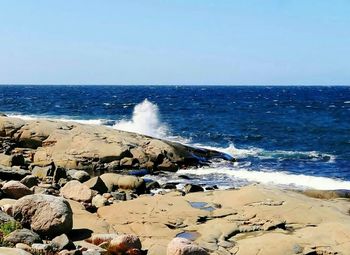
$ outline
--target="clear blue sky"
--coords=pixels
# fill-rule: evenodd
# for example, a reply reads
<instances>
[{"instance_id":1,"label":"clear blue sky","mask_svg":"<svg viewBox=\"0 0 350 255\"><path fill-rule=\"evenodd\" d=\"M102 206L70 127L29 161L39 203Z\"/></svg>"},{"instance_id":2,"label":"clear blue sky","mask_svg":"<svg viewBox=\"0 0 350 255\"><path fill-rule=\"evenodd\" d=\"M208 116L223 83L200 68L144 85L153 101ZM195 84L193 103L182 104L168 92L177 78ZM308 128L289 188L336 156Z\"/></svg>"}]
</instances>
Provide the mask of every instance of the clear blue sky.
<instances>
[{"instance_id":1,"label":"clear blue sky","mask_svg":"<svg viewBox=\"0 0 350 255\"><path fill-rule=\"evenodd\" d=\"M57 0L38 0L6 1L0 0L0 83L5 84L234 84L337 84L350 85L350 0L199 0L137 1L127 0L123 1L111 0L96 1L82 0L67 1Z\"/></svg>"}]
</instances>

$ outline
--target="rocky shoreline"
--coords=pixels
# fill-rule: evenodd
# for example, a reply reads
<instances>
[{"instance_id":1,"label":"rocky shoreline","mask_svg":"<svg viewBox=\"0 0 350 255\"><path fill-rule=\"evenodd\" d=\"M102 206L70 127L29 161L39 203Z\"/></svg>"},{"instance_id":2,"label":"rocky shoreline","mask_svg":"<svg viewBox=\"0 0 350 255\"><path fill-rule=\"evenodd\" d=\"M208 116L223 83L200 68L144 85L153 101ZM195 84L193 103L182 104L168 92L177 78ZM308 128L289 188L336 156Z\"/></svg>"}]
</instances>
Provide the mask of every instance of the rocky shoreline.
<instances>
[{"instance_id":1,"label":"rocky shoreline","mask_svg":"<svg viewBox=\"0 0 350 255\"><path fill-rule=\"evenodd\" d=\"M317 191L297 192L257 185L253 185L231 190L206 190L199 185L188 184L181 189L170 183L161 186L158 182L142 178L143 174L157 174L163 171L174 172L180 168L197 167L217 159L234 161L230 156L216 151L196 148L137 134L115 130L106 127L45 120L26 121L2 116L0 120L0 188L0 243L0 254L81 254L88 255L109 254L150 255L233 254L241 255L248 254L350 254L350 213L349 192Z\"/></svg>"}]
</instances>

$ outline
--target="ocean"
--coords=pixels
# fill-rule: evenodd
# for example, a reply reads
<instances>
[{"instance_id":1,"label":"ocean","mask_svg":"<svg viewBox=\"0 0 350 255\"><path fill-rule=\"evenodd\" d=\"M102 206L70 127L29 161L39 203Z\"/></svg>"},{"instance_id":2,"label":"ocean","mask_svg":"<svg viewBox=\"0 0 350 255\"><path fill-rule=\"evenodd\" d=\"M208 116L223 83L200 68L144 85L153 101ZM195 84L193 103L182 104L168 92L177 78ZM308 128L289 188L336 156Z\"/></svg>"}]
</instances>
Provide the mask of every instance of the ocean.
<instances>
[{"instance_id":1,"label":"ocean","mask_svg":"<svg viewBox=\"0 0 350 255\"><path fill-rule=\"evenodd\" d=\"M252 183L260 183L288 187L326 189L350 189L350 87L332 86L173 86L43 86L36 85L26 86L1 85L0 90L0 111L8 115L28 119L56 119L108 126L112 128L130 131L179 142L194 146L210 148L225 152L238 159L235 164L219 161L198 169L184 169L175 174L159 177L159 181L173 181L181 184L189 181L197 183L222 187L235 187ZM192 180L182 179L180 175L187 175Z\"/></svg>"}]
</instances>

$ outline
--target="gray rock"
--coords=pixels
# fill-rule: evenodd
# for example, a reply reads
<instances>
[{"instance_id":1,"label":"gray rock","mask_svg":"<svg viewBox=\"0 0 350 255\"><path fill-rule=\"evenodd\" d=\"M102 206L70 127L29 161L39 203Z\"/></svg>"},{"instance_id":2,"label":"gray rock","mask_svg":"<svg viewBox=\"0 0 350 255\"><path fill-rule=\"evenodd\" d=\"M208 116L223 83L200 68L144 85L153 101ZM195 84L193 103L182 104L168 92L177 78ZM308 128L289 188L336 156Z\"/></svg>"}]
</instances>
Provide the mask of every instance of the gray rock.
<instances>
[{"instance_id":1,"label":"gray rock","mask_svg":"<svg viewBox=\"0 0 350 255\"><path fill-rule=\"evenodd\" d=\"M122 191L123 192L119 192L117 191L115 192L111 192L111 194L115 200L126 201L126 193Z\"/></svg>"},{"instance_id":2,"label":"gray rock","mask_svg":"<svg viewBox=\"0 0 350 255\"><path fill-rule=\"evenodd\" d=\"M0 224L6 223L9 222L15 222L15 219L9 215L4 212L0 210Z\"/></svg>"},{"instance_id":3,"label":"gray rock","mask_svg":"<svg viewBox=\"0 0 350 255\"><path fill-rule=\"evenodd\" d=\"M27 175L29 176L25 176L20 182L29 188L32 188L33 186L37 186L39 182L39 181L38 177L31 175Z\"/></svg>"},{"instance_id":4,"label":"gray rock","mask_svg":"<svg viewBox=\"0 0 350 255\"><path fill-rule=\"evenodd\" d=\"M29 228L43 237L53 237L59 235L63 233L68 233L72 229L73 223L73 215L72 210L69 204L65 199L58 197L51 196L51 195L36 194L23 197L15 202L13 211L15 219L21 223L23 227Z\"/></svg>"},{"instance_id":5,"label":"gray rock","mask_svg":"<svg viewBox=\"0 0 350 255\"><path fill-rule=\"evenodd\" d=\"M29 245L33 244L34 243L42 243L42 241L39 235L32 231L28 229L17 229L5 237L5 241L13 244L22 243Z\"/></svg>"},{"instance_id":6,"label":"gray rock","mask_svg":"<svg viewBox=\"0 0 350 255\"><path fill-rule=\"evenodd\" d=\"M58 236L53 239L52 239L51 243L52 245L55 249L56 250L60 251L65 249L70 250L74 250L76 248L74 244L69 239L66 234L61 234L63 235Z\"/></svg>"}]
</instances>

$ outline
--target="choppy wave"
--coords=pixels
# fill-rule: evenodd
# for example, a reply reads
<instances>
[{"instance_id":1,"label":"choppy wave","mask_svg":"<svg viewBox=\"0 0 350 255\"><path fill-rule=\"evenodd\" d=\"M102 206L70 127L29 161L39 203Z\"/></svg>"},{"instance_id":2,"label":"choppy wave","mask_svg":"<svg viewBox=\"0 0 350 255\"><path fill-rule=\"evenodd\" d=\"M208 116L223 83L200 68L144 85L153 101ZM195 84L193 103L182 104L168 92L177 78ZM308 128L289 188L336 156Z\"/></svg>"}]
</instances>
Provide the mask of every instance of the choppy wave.
<instances>
[{"instance_id":1,"label":"choppy wave","mask_svg":"<svg viewBox=\"0 0 350 255\"><path fill-rule=\"evenodd\" d=\"M242 169L237 170L230 168L218 168L207 167L203 168L186 170L179 170L177 174L187 174L201 176L206 176L211 175L213 179L215 175L224 175L231 180L226 180L227 184L235 185L237 181L241 180L245 180L251 183L259 183L271 185L280 185L288 187L303 188L309 188L323 190L332 190L343 189L350 190L350 181L337 180L332 178L312 176L299 174L294 174L283 172L273 171L275 172L258 171L254 171Z\"/></svg>"}]
</instances>

